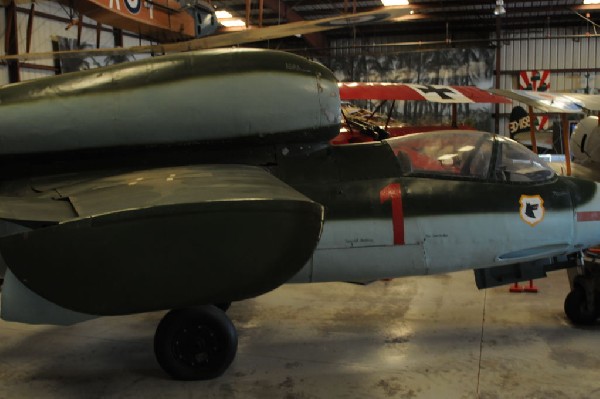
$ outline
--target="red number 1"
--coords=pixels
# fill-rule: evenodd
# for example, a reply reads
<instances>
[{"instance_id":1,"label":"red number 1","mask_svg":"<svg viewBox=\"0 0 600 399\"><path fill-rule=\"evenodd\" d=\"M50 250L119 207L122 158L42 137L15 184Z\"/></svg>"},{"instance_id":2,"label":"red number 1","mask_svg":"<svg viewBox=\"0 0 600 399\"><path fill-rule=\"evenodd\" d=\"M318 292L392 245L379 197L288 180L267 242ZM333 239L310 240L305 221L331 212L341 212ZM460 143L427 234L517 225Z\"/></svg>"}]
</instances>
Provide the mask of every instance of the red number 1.
<instances>
[{"instance_id":1,"label":"red number 1","mask_svg":"<svg viewBox=\"0 0 600 399\"><path fill-rule=\"evenodd\" d=\"M392 204L392 216L394 240L394 245L405 245L404 217L400 184L396 183L392 183L383 188L380 192L380 201L382 204L390 200Z\"/></svg>"}]
</instances>

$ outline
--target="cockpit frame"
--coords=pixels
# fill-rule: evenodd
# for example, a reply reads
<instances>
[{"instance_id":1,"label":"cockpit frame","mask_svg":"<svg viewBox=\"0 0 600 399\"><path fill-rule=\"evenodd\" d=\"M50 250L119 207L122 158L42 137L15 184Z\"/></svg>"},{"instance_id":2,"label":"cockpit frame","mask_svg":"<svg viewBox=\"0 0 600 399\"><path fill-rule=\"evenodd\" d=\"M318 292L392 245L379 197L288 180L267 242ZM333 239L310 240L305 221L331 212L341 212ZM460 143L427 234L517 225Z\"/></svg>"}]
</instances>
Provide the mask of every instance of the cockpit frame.
<instances>
[{"instance_id":1,"label":"cockpit frame","mask_svg":"<svg viewBox=\"0 0 600 399\"><path fill-rule=\"evenodd\" d=\"M549 181L555 178L555 172L541 159L521 144L508 138L484 132L461 130L448 130L413 134L384 140L383 143L389 145L400 163L404 175L421 176L436 178L442 178L514 183L540 183Z\"/></svg>"}]
</instances>

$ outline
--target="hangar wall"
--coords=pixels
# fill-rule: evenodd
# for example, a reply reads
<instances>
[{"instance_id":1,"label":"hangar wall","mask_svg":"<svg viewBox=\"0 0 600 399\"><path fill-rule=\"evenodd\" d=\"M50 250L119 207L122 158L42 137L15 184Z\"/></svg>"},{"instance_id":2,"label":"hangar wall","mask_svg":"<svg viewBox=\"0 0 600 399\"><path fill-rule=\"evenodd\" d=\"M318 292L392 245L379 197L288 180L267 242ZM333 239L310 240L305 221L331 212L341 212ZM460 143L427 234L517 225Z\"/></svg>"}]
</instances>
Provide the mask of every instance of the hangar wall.
<instances>
[{"instance_id":1,"label":"hangar wall","mask_svg":"<svg viewBox=\"0 0 600 399\"><path fill-rule=\"evenodd\" d=\"M35 14L33 25L31 47L30 52L47 52L52 51L52 37L57 35L77 41L77 26L68 27L66 20L70 17L65 10L57 3L44 1L35 3ZM30 62L47 67L47 69L22 67L20 72L22 81L54 75L54 61L50 59L41 59ZM17 17L18 39L19 52L25 52L28 20L28 12L32 3L21 3L18 7ZM81 44L87 44L90 48L96 46L96 21L83 17L83 23L93 27L86 26L82 27ZM114 38L111 27L105 26L100 36L100 47L114 47ZM146 40L141 40L135 35L125 34L123 38L124 46L129 46L151 44ZM8 84L8 68L4 65L0 65L0 84ZM6 25L5 8L0 8L0 32L4 35ZM57 20L45 17L42 14L47 14L59 17L64 20ZM0 45L0 55L5 53L4 45ZM104 60L99 60L99 64L103 64Z\"/></svg>"},{"instance_id":2,"label":"hangar wall","mask_svg":"<svg viewBox=\"0 0 600 399\"><path fill-rule=\"evenodd\" d=\"M505 33L500 60L500 88L509 89L518 89L518 75L520 71L539 70L550 70L550 91L559 92L577 92L584 93L587 86L590 94L600 94L600 88L600 39L596 37L588 37L583 29L577 28L563 28L540 32L514 31ZM508 136L508 115L512 109L512 105L500 105L500 133ZM551 116L557 123L559 116Z\"/></svg>"},{"instance_id":3,"label":"hangar wall","mask_svg":"<svg viewBox=\"0 0 600 399\"><path fill-rule=\"evenodd\" d=\"M520 70L531 70L552 69L552 88L558 91L569 91L583 88L578 78L587 71L593 74L593 88L600 90L600 38L591 36L587 37L584 28L563 28L540 31L507 31L502 33L501 58L500 70L502 75L501 88L512 88L513 81ZM362 54L400 56L408 53L455 48L466 47L468 41L473 40L481 42L481 44L471 43L470 47L485 49L495 48L496 39L466 38L457 38L455 42L444 44L443 38L432 36L420 36L418 37L391 37L372 39L336 40L331 43L331 58L350 57Z\"/></svg>"},{"instance_id":4,"label":"hangar wall","mask_svg":"<svg viewBox=\"0 0 600 399\"><path fill-rule=\"evenodd\" d=\"M507 40L503 42L502 48L501 63L502 78L501 85L507 88L516 85L516 74L522 70L537 70L548 69L552 70L551 81L551 90L556 91L575 91L585 89L585 80L580 78L587 72L591 73L590 86L597 93L600 88L600 63L597 58L600 54L600 40L596 37L586 37L583 31L571 29L554 29L548 33L531 33L524 31L506 32L505 36Z\"/></svg>"},{"instance_id":5,"label":"hangar wall","mask_svg":"<svg viewBox=\"0 0 600 399\"><path fill-rule=\"evenodd\" d=\"M597 94L600 89L600 38L586 36L586 31L584 27L549 29L541 31L503 31L500 56L500 89L518 89L518 75L520 71L535 70L551 70L550 87L552 91L582 92L588 83L592 93ZM347 63L356 63L355 58L368 53L379 59L387 57L391 62L380 61L379 65L394 64L393 59L414 57L415 53L428 53L435 51L442 53L471 41L471 46L487 53L491 48L495 48L495 39L488 39L463 37L454 39L454 43L446 44L443 38L430 36L395 38L394 37L371 39L337 40L332 43L332 60L329 65L335 70L339 68L340 60L345 58ZM367 77L372 81L381 81L383 77L401 77L406 75L395 74L391 71L374 68L366 74L358 74L359 77ZM499 133L508 135L508 115L514 105L500 105L500 128ZM442 84L461 84L457 76L438 82ZM476 84L485 89L494 86L493 80L485 87L485 81L478 82L472 81L468 84ZM494 49L491 73L495 76L495 51ZM448 62L454 63L453 57L443 56ZM425 74L423 83L431 83ZM416 82L404 79L396 81L407 82ZM491 116L493 107L488 107ZM589 73L589 77L586 81L585 75ZM434 58L428 55L427 60Z\"/></svg>"}]
</instances>

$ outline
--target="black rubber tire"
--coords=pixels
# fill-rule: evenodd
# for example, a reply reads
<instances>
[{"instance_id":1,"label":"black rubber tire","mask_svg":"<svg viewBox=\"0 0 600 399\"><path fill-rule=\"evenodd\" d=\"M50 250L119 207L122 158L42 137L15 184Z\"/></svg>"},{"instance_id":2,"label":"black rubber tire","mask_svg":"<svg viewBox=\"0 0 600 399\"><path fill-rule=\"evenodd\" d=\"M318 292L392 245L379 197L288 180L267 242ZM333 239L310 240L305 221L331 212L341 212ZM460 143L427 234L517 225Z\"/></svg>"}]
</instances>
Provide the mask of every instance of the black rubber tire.
<instances>
[{"instance_id":1,"label":"black rubber tire","mask_svg":"<svg viewBox=\"0 0 600 399\"><path fill-rule=\"evenodd\" d=\"M595 323L598 317L598 313L597 309L589 309L587 305L586 295L583 288L576 286L566 297L564 303L564 311L567 316L574 324L583 325L590 325Z\"/></svg>"},{"instance_id":2,"label":"black rubber tire","mask_svg":"<svg viewBox=\"0 0 600 399\"><path fill-rule=\"evenodd\" d=\"M231 364L236 355L238 342L236 329L224 312L214 306L210 306L173 310L166 314L157 327L154 339L154 349L156 358L162 369L174 379L181 380L204 380L216 378L223 374Z\"/></svg>"}]
</instances>

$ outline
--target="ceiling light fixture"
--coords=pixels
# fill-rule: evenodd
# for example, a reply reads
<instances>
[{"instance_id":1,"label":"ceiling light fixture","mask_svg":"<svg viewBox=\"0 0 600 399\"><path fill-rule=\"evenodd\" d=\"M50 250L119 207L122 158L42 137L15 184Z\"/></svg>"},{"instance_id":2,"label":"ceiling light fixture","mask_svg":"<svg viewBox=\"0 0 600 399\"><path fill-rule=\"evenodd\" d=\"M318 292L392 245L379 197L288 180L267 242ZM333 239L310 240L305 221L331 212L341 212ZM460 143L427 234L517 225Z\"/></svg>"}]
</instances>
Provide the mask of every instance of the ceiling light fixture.
<instances>
[{"instance_id":1,"label":"ceiling light fixture","mask_svg":"<svg viewBox=\"0 0 600 399\"><path fill-rule=\"evenodd\" d=\"M497 16L506 14L506 10L504 7L504 1L502 0L496 0L496 6L494 10L494 15L496 15Z\"/></svg>"},{"instance_id":2,"label":"ceiling light fixture","mask_svg":"<svg viewBox=\"0 0 600 399\"><path fill-rule=\"evenodd\" d=\"M386 6L394 6L405 5L409 5L409 1L407 0L381 0L383 5Z\"/></svg>"},{"instance_id":3,"label":"ceiling light fixture","mask_svg":"<svg viewBox=\"0 0 600 399\"><path fill-rule=\"evenodd\" d=\"M234 18L231 13L225 10L220 10L215 12L215 14L220 24L227 27L241 27L245 26L245 22L238 18Z\"/></svg>"},{"instance_id":4,"label":"ceiling light fixture","mask_svg":"<svg viewBox=\"0 0 600 399\"><path fill-rule=\"evenodd\" d=\"M216 17L219 19L223 19L232 18L232 14L229 12L225 10L219 10L215 12Z\"/></svg>"}]
</instances>

